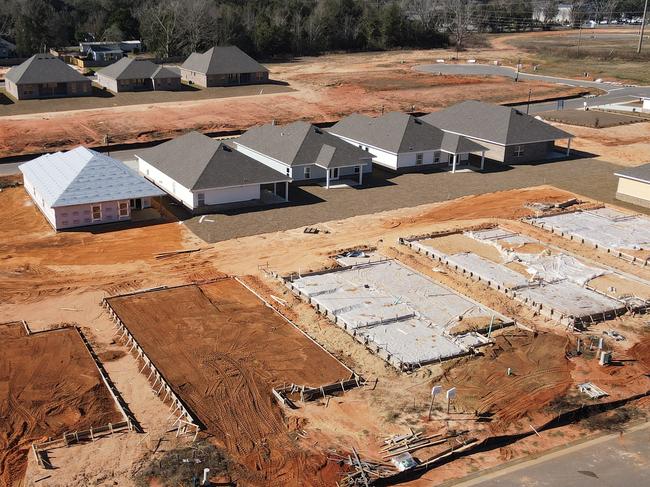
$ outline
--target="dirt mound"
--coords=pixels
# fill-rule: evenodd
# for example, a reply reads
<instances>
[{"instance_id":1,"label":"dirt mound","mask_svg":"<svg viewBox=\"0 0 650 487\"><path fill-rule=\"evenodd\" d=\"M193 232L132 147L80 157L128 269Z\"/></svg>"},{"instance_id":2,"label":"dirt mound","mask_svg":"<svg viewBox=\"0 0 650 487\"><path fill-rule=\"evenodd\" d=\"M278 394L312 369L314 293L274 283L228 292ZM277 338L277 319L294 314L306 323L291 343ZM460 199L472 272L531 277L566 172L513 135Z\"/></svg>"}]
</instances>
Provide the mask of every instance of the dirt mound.
<instances>
[{"instance_id":1,"label":"dirt mound","mask_svg":"<svg viewBox=\"0 0 650 487\"><path fill-rule=\"evenodd\" d=\"M645 367L647 373L650 373L650 337L646 337L631 348L630 351L631 356L635 358L641 366Z\"/></svg>"},{"instance_id":2,"label":"dirt mound","mask_svg":"<svg viewBox=\"0 0 650 487\"><path fill-rule=\"evenodd\" d=\"M548 333L534 334L518 330L494 337L495 345L484 350L485 355L479 358L466 359L445 365L445 371L434 383L441 381L445 387L456 387L458 392L456 408L460 411L493 416L495 429L505 428L518 419L540 410L555 398L568 390L571 385L571 365L565 355L568 338ZM510 367L511 375L506 374Z\"/></svg>"},{"instance_id":3,"label":"dirt mound","mask_svg":"<svg viewBox=\"0 0 650 487\"><path fill-rule=\"evenodd\" d=\"M0 450L0 484L9 486L18 484L24 475L30 446L34 441L61 435L65 432L88 429L93 426L103 426L123 420L109 392L104 385L97 369L75 328L63 328L26 336L11 338L4 336L0 342Z\"/></svg>"}]
</instances>

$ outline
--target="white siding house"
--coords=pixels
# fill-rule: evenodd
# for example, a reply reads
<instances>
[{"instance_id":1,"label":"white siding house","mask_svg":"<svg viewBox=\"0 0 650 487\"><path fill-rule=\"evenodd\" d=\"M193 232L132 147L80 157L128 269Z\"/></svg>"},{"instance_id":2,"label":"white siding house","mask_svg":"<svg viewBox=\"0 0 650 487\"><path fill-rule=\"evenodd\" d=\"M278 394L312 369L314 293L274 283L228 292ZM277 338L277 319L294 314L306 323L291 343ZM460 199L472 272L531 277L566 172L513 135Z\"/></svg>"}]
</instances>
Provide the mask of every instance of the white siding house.
<instances>
[{"instance_id":1,"label":"white siding house","mask_svg":"<svg viewBox=\"0 0 650 487\"><path fill-rule=\"evenodd\" d=\"M449 144L443 131L408 114L397 112L391 112L380 117L374 118L356 114L346 117L330 128L328 132L372 154L373 163L394 171L421 166L434 165L441 167L450 167L455 171L456 164L460 164L469 160L469 151L466 146L470 141L462 141L462 144ZM482 150L478 144L470 144L473 150Z\"/></svg>"},{"instance_id":2,"label":"white siding house","mask_svg":"<svg viewBox=\"0 0 650 487\"><path fill-rule=\"evenodd\" d=\"M160 190L135 173L121 162L83 147L79 147L71 151L45 155L19 166L23 176L25 189L52 227L57 230L92 225L131 220L132 211L150 207L152 198L164 194Z\"/></svg>"},{"instance_id":3,"label":"white siding house","mask_svg":"<svg viewBox=\"0 0 650 487\"><path fill-rule=\"evenodd\" d=\"M145 149L137 156L139 172L192 212L207 210L216 205L228 205L247 202L259 202L263 199L262 186L268 186L270 192L278 196L281 192L283 201L288 201L288 184L291 178L237 151L228 145L196 132L192 132L183 136L150 149Z\"/></svg>"},{"instance_id":4,"label":"white siding house","mask_svg":"<svg viewBox=\"0 0 650 487\"><path fill-rule=\"evenodd\" d=\"M235 140L234 144L239 152L253 158L269 167L281 172L294 181L324 180L326 188L330 188L330 182L343 179L354 184L363 184L363 175L372 172L371 155L364 151L306 122L297 122L284 126L270 124L251 129Z\"/></svg>"}]
</instances>

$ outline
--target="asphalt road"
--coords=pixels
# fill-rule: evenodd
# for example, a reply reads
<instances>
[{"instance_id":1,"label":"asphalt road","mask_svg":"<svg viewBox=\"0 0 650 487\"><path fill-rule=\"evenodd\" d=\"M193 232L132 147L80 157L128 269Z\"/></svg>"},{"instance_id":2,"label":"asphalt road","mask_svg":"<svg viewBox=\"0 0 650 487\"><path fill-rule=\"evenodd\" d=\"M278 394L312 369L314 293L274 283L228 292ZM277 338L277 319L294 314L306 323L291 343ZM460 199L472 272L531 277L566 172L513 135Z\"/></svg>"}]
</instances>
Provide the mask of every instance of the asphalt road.
<instances>
[{"instance_id":1,"label":"asphalt road","mask_svg":"<svg viewBox=\"0 0 650 487\"><path fill-rule=\"evenodd\" d=\"M606 91L608 93L596 97L565 100L564 105L565 109L583 108L585 100L588 106L592 106L627 101L632 101L634 97L646 96L650 97L650 87L640 86L623 86L619 84L603 83L597 83L592 81L571 79L519 72L518 77L522 80L529 80L560 84L568 86L591 88L595 88ZM418 65L414 69L422 72L461 75L497 76L503 76L515 79L517 75L516 69L510 67L479 64L442 64ZM536 113L557 109L557 102L547 102L543 103L531 103L529 112ZM526 103L519 106L525 107Z\"/></svg>"},{"instance_id":2,"label":"asphalt road","mask_svg":"<svg viewBox=\"0 0 650 487\"><path fill-rule=\"evenodd\" d=\"M650 485L650 425L646 423L640 427L634 428L620 436L616 434L603 437L523 463L468 481L457 483L455 487L558 487L562 486L579 487L640 487Z\"/></svg>"}]
</instances>

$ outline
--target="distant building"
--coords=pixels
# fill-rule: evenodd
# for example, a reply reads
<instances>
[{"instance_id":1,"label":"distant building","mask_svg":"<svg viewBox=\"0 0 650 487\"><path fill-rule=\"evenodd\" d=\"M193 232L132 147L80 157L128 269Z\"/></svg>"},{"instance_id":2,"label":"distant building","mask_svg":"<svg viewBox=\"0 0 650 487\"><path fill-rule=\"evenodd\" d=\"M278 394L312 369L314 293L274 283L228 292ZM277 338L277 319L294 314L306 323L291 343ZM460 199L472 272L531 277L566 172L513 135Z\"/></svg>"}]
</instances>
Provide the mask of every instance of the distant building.
<instances>
[{"instance_id":1,"label":"distant building","mask_svg":"<svg viewBox=\"0 0 650 487\"><path fill-rule=\"evenodd\" d=\"M164 195L161 190L140 176L121 162L83 147L79 147L70 151L44 155L19 166L23 176L25 189L52 227L56 230L131 220L132 210L150 207L152 198Z\"/></svg>"},{"instance_id":2,"label":"distant building","mask_svg":"<svg viewBox=\"0 0 650 487\"><path fill-rule=\"evenodd\" d=\"M650 208L650 163L636 167L628 168L620 171L615 174L619 179L616 196L617 199L630 203L648 208Z\"/></svg>"},{"instance_id":3,"label":"distant building","mask_svg":"<svg viewBox=\"0 0 650 487\"><path fill-rule=\"evenodd\" d=\"M95 47L102 46L108 47L112 49L119 49L125 53L142 52L142 45L141 41L137 40L131 40L127 41L107 42L80 42L79 46L79 50L82 55L87 55L90 49Z\"/></svg>"},{"instance_id":4,"label":"distant building","mask_svg":"<svg viewBox=\"0 0 650 487\"><path fill-rule=\"evenodd\" d=\"M9 58L14 56L16 47L14 44L6 40L7 39L0 38L0 59L4 59Z\"/></svg>"},{"instance_id":5,"label":"distant building","mask_svg":"<svg viewBox=\"0 0 650 487\"><path fill-rule=\"evenodd\" d=\"M556 140L567 139L569 148L573 135L514 108L472 100L469 100L421 117L422 120L447 132L468 138L486 148L485 156L499 162L511 164L541 161L557 155Z\"/></svg>"},{"instance_id":6,"label":"distant building","mask_svg":"<svg viewBox=\"0 0 650 487\"><path fill-rule=\"evenodd\" d=\"M36 54L21 64L10 69L5 76L5 87L7 92L17 100L42 98L88 96L92 93L92 87L91 80L85 77L61 60L49 54Z\"/></svg>"},{"instance_id":7,"label":"distant building","mask_svg":"<svg viewBox=\"0 0 650 487\"><path fill-rule=\"evenodd\" d=\"M215 47L203 53L192 53L183 64L180 69L182 79L189 83L204 87L239 85L265 83L269 80L269 73L266 68L235 46Z\"/></svg>"},{"instance_id":8,"label":"distant building","mask_svg":"<svg viewBox=\"0 0 650 487\"><path fill-rule=\"evenodd\" d=\"M571 23L572 19L572 5L565 3L560 3L558 6L558 10L555 16L547 21L545 17L544 12L542 7L538 5L534 7L533 14L533 20L536 20L540 22L563 24L567 24Z\"/></svg>"},{"instance_id":9,"label":"distant building","mask_svg":"<svg viewBox=\"0 0 650 487\"><path fill-rule=\"evenodd\" d=\"M102 63L109 63L114 62L124 57L124 52L118 47L109 46L101 45L91 46L88 50L86 54L87 57L97 62Z\"/></svg>"},{"instance_id":10,"label":"distant building","mask_svg":"<svg viewBox=\"0 0 650 487\"><path fill-rule=\"evenodd\" d=\"M115 63L97 72L97 82L102 86L114 92L137 91L158 91L165 90L169 91L181 89L180 75L176 70L158 65L146 60L137 60L125 57Z\"/></svg>"}]
</instances>

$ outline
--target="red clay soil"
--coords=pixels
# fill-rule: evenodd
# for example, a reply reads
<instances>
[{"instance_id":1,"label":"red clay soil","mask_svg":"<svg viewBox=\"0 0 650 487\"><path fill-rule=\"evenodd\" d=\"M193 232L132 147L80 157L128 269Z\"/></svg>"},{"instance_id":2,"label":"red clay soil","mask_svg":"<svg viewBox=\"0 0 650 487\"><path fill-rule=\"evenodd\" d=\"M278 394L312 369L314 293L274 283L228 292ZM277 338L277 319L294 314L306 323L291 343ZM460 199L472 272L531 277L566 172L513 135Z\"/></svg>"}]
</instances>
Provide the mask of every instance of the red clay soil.
<instances>
[{"instance_id":1,"label":"red clay soil","mask_svg":"<svg viewBox=\"0 0 650 487\"><path fill-rule=\"evenodd\" d=\"M282 412L272 398L271 387L291 383L319 386L349 377L349 371L263 303L243 286L231 278L208 284L187 286L108 299L112 307L174 390L186 403L197 418L239 465L236 474L245 485L331 485L330 469L324 456L305 451L290 440Z\"/></svg>"},{"instance_id":2,"label":"red clay soil","mask_svg":"<svg viewBox=\"0 0 650 487\"><path fill-rule=\"evenodd\" d=\"M457 388L456 408L461 412L493 415L492 427L495 433L505 430L516 420L539 411L555 398L564 394L572 385L571 371L572 365L564 354L569 342L568 338L549 333L534 334L519 330L494 337L495 345L491 348L484 349L485 355L479 358L469 358L444 365L445 371L441 378L445 386ZM511 376L506 375L509 367L513 371Z\"/></svg>"},{"instance_id":3,"label":"red clay soil","mask_svg":"<svg viewBox=\"0 0 650 487\"><path fill-rule=\"evenodd\" d=\"M29 449L33 442L61 435L65 432L85 430L94 426L103 426L121 421L122 416L104 383L76 328L65 328L24 336L22 323L15 323L13 332L8 333L5 325L0 344L0 486L11 486L20 483L25 473Z\"/></svg>"},{"instance_id":4,"label":"red clay soil","mask_svg":"<svg viewBox=\"0 0 650 487\"><path fill-rule=\"evenodd\" d=\"M645 368L645 372L650 374L650 336L645 336L640 342L636 344L631 348L629 354L637 360L639 364Z\"/></svg>"}]
</instances>

